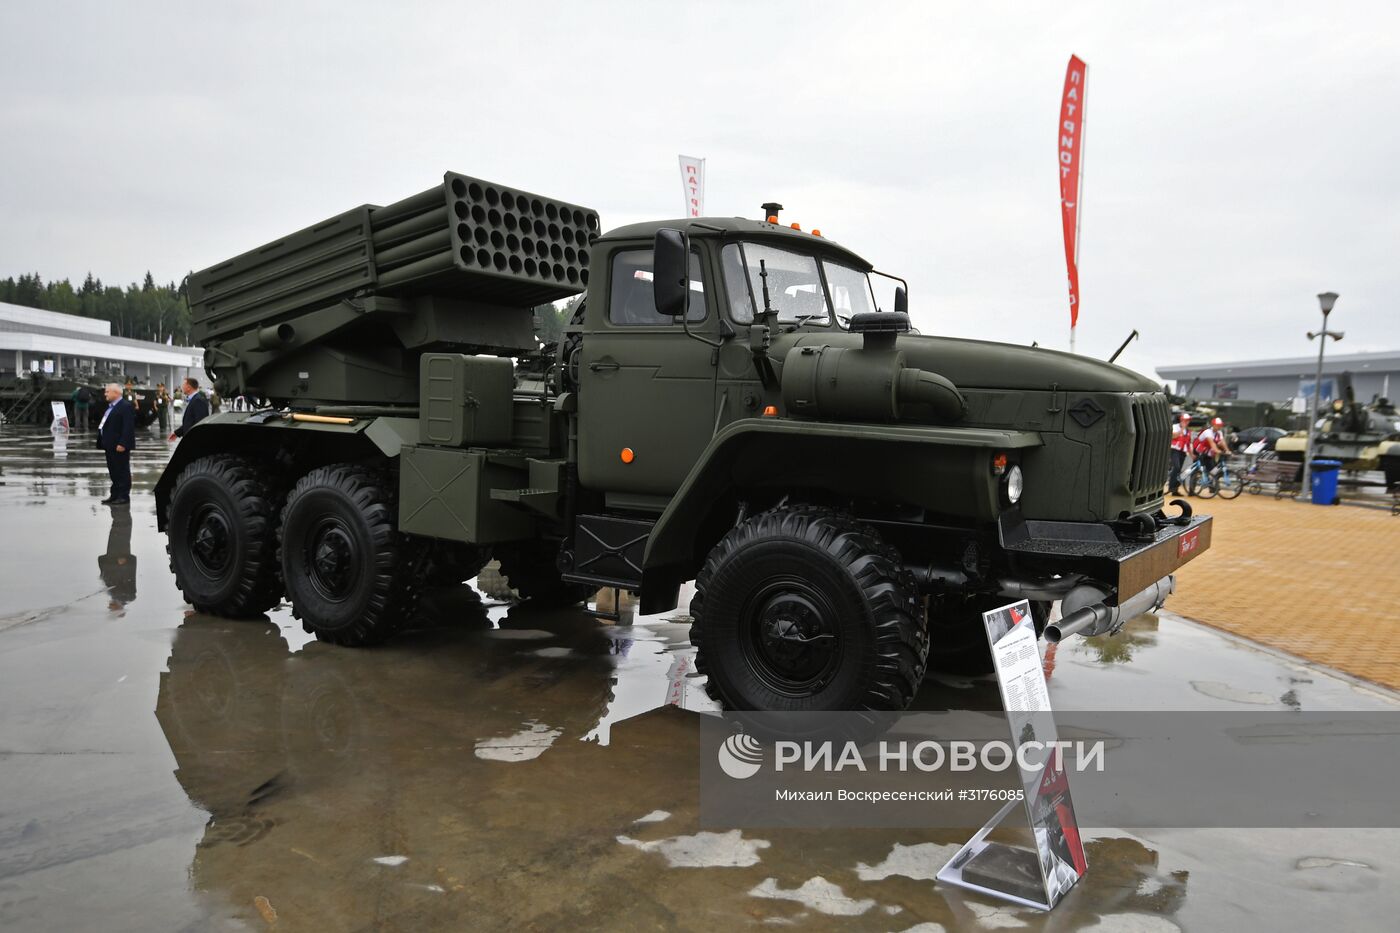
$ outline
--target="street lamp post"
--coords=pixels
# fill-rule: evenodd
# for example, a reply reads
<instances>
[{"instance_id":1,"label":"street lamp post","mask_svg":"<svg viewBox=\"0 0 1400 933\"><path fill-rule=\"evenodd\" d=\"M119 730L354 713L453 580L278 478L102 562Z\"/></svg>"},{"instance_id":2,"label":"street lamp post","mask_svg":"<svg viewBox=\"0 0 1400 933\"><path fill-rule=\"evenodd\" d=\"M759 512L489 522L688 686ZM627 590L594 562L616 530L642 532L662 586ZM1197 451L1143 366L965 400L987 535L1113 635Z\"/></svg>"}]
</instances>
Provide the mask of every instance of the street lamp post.
<instances>
[{"instance_id":1,"label":"street lamp post","mask_svg":"<svg viewBox=\"0 0 1400 933\"><path fill-rule=\"evenodd\" d=\"M1321 385L1326 339L1341 340L1345 332L1332 332L1327 329L1328 316L1332 310L1339 295L1334 292L1324 292L1317 295L1323 316L1323 326L1319 332L1307 332L1308 339L1319 339L1319 351L1312 403L1308 418L1307 439L1305 449L1302 489L1306 495L1311 493L1311 471L1312 453L1321 396Z\"/></svg>"}]
</instances>

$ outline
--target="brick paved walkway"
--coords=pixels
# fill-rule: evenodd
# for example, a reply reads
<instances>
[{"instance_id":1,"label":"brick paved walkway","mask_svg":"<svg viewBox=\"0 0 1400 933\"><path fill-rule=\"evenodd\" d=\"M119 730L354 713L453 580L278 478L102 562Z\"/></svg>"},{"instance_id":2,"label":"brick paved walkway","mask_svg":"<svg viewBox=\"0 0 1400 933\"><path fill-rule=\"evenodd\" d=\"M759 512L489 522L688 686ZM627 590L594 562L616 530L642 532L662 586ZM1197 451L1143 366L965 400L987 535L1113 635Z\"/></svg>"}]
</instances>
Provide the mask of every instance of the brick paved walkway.
<instances>
[{"instance_id":1,"label":"brick paved walkway","mask_svg":"<svg viewBox=\"0 0 1400 933\"><path fill-rule=\"evenodd\" d=\"M1400 519L1382 510L1349 506L1321 507L1305 502L1245 494L1232 501L1192 500L1197 510L1215 516L1212 549L1186 566L1178 575L1178 593L1167 602L1170 611L1393 688L1400 688Z\"/></svg>"}]
</instances>

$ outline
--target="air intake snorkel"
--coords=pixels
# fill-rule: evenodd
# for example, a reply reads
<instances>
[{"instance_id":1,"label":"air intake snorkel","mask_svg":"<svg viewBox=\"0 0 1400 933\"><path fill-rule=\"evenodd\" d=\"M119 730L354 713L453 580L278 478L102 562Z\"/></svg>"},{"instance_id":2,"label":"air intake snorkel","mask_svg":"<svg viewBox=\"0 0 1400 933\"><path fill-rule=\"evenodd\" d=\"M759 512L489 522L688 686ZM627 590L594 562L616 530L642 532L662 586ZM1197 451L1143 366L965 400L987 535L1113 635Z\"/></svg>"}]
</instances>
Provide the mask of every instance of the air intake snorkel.
<instances>
[{"instance_id":1,"label":"air intake snorkel","mask_svg":"<svg viewBox=\"0 0 1400 933\"><path fill-rule=\"evenodd\" d=\"M910 330L908 314L902 311L856 313L850 321L849 332L864 335L862 348L800 345L786 355L781 378L785 408L794 415L830 420L956 422L966 414L966 402L952 382L935 373L905 366L897 337Z\"/></svg>"}]
</instances>

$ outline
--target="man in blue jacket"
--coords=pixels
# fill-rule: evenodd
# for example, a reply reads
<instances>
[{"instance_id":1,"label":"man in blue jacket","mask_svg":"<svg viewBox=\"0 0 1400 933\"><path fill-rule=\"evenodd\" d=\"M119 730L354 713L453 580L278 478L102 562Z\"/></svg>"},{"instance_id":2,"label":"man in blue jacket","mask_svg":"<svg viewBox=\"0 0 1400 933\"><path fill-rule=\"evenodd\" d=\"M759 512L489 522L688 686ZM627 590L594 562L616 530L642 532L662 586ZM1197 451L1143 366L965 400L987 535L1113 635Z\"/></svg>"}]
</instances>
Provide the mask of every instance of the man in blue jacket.
<instances>
[{"instance_id":1,"label":"man in blue jacket","mask_svg":"<svg viewBox=\"0 0 1400 933\"><path fill-rule=\"evenodd\" d=\"M121 385L109 382L105 389L107 406L99 425L98 445L105 453L111 484L109 497L101 501L105 505L120 505L129 503L131 482L130 457L135 444L135 408L123 398Z\"/></svg>"},{"instance_id":2,"label":"man in blue jacket","mask_svg":"<svg viewBox=\"0 0 1400 933\"><path fill-rule=\"evenodd\" d=\"M169 435L169 440L174 440L178 437L183 437L187 431L200 421L209 416L209 402L206 396L200 392L197 379L187 376L182 385L182 390L185 400L181 426Z\"/></svg>"}]
</instances>

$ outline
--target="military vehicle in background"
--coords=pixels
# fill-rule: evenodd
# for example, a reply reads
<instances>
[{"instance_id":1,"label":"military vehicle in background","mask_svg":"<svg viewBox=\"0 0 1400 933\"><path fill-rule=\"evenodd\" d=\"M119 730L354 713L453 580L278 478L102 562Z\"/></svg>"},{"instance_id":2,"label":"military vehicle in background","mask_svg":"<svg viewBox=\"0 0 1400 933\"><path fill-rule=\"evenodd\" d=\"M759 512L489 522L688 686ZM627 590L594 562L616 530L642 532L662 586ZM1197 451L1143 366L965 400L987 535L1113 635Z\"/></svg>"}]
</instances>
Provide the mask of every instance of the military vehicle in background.
<instances>
[{"instance_id":1,"label":"military vehicle in background","mask_svg":"<svg viewBox=\"0 0 1400 933\"><path fill-rule=\"evenodd\" d=\"M183 438L156 488L159 527L169 535L172 570L189 603L213 615L256 616L285 598L310 633L343 646L380 642L406 621L423 586L468 580L494 555L505 580L531 604L575 605L601 586L637 592L643 614L674 609L683 581L695 579L692 638L711 693L732 709L905 709L927 665L989 669L981 612L1025 597L1046 637L1106 634L1167 599L1176 568L1210 546L1209 518L1164 512L1170 404L1154 383L1119 366L1045 349L910 334L905 290L896 290L894 310L876 309L868 261L822 236L777 219L707 218L635 224L602 234L595 210L450 172L440 185L389 206L363 205L190 276L193 331L219 395L263 397L271 407L209 417ZM585 294L558 345L541 348L533 336L533 305ZM1063 618L1046 626L1055 599Z\"/></svg>"},{"instance_id":2,"label":"military vehicle in background","mask_svg":"<svg viewBox=\"0 0 1400 933\"><path fill-rule=\"evenodd\" d=\"M125 386L127 377L117 370L99 374L87 369L72 376L58 377L36 372L26 373L0 380L0 423L29 424L47 427L53 422L52 401L63 402L72 429L94 429L105 407L104 394L106 384L114 382ZM138 427L147 427L156 420L158 413L155 407L156 391L152 386L133 383L129 394L136 411ZM88 390L88 425L72 424L75 418L74 393L83 388Z\"/></svg>"},{"instance_id":3,"label":"military vehicle in background","mask_svg":"<svg viewBox=\"0 0 1400 933\"><path fill-rule=\"evenodd\" d=\"M1186 395L1167 394L1175 411L1185 411L1191 418L1190 425L1192 430L1198 430L1207 425L1214 417L1220 417L1228 428L1237 431L1253 428L1277 428L1291 430L1297 427L1297 416L1273 403L1231 399L1194 399Z\"/></svg>"},{"instance_id":4,"label":"military vehicle in background","mask_svg":"<svg viewBox=\"0 0 1400 933\"><path fill-rule=\"evenodd\" d=\"M0 423L25 424L48 426L53 421L52 402L59 401L65 403L69 418L73 417L72 395L80 388L87 388L91 397L89 413L99 412L103 394L103 382L87 373L75 377L57 377L33 371L0 379Z\"/></svg>"},{"instance_id":5,"label":"military vehicle in background","mask_svg":"<svg viewBox=\"0 0 1400 933\"><path fill-rule=\"evenodd\" d=\"M1273 403L1228 399L1219 399L1205 402L1226 425L1237 430L1255 427L1267 427L1285 429L1292 429L1297 418L1286 408L1281 408Z\"/></svg>"},{"instance_id":6,"label":"military vehicle in background","mask_svg":"<svg viewBox=\"0 0 1400 933\"><path fill-rule=\"evenodd\" d=\"M1333 400L1330 410L1321 413L1313 440L1313 458L1340 460L1344 471L1355 472L1383 470L1387 487L1400 484L1400 415L1388 398L1379 397L1368 405L1357 401L1349 372L1343 373L1337 379L1341 397ZM1275 448L1280 459L1302 462L1307 447L1307 430L1300 430L1276 441Z\"/></svg>"}]
</instances>

